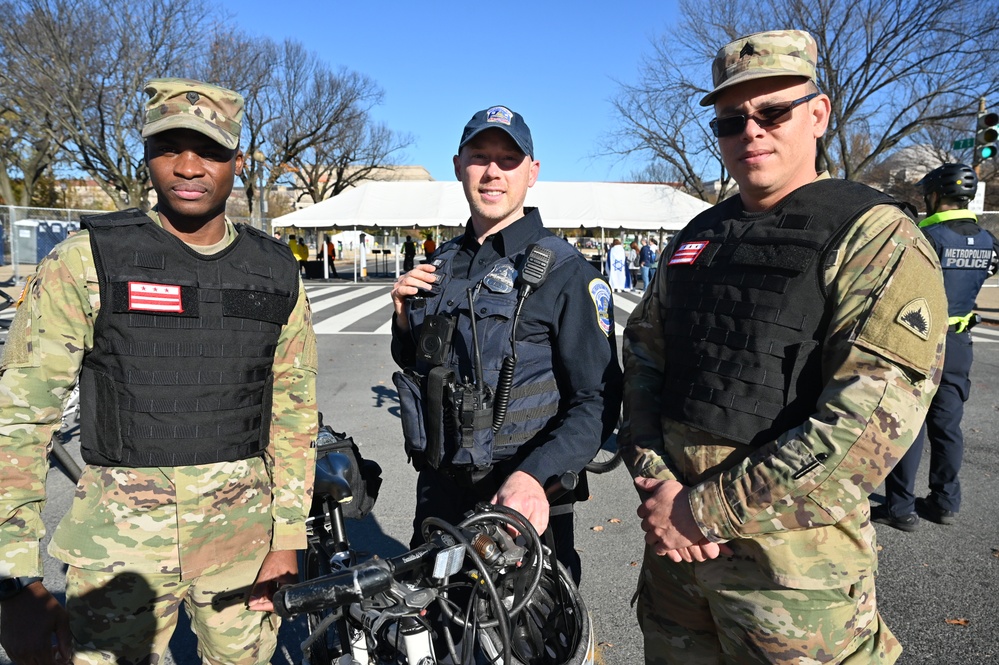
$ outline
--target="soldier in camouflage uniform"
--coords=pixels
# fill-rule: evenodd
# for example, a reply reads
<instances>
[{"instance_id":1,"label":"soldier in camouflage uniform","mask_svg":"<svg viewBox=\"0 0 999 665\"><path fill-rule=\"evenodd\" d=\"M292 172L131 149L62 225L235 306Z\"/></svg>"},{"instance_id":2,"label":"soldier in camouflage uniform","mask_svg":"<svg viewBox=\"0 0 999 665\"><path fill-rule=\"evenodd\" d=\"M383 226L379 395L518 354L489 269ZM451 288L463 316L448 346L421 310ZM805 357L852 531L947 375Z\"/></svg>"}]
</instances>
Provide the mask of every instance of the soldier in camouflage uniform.
<instances>
[{"instance_id":1,"label":"soldier in camouflage uniform","mask_svg":"<svg viewBox=\"0 0 999 665\"><path fill-rule=\"evenodd\" d=\"M722 47L713 63L714 88L700 103L714 106L717 117L711 122L725 164L741 191L695 218L666 248L654 285L629 320L625 338L625 415L619 441L642 500L638 511L647 544L637 598L647 663L892 663L902 649L878 614L875 598L876 548L868 498L913 441L938 383L948 315L938 260L912 220L889 198L859 184L836 180L815 171L816 141L827 128L831 102L815 86L816 45L811 36L798 30L753 34Z\"/></svg>"},{"instance_id":2,"label":"soldier in camouflage uniform","mask_svg":"<svg viewBox=\"0 0 999 665\"><path fill-rule=\"evenodd\" d=\"M205 663L268 663L275 648L278 623L270 599L277 584L296 579L296 550L306 546L305 526L314 469L316 342L296 260L284 243L225 219L225 203L244 160L238 148L243 101L237 93L188 79L156 79L146 86L145 153L159 205L147 215L135 210L84 219L85 230L55 247L27 286L10 331L0 370L0 590L0 641L15 662L135 663L160 661L174 629L180 603L185 604ZM60 421L61 405L78 379L81 383L81 445L86 465L69 512L55 531L48 553L68 564L65 610L43 585L40 547L48 444Z\"/></svg>"}]
</instances>

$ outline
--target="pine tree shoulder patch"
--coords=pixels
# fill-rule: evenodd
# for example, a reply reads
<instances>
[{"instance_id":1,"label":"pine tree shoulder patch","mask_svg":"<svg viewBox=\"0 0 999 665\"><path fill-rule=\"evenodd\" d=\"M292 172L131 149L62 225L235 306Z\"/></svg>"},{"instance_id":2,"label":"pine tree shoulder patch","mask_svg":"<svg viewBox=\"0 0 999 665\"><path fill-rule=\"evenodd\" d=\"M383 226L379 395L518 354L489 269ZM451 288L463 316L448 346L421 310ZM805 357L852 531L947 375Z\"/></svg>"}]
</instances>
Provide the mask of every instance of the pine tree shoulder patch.
<instances>
[{"instance_id":1,"label":"pine tree shoulder patch","mask_svg":"<svg viewBox=\"0 0 999 665\"><path fill-rule=\"evenodd\" d=\"M905 305L900 311L895 321L919 337L924 340L928 340L932 322L929 305L925 298L916 298Z\"/></svg>"}]
</instances>

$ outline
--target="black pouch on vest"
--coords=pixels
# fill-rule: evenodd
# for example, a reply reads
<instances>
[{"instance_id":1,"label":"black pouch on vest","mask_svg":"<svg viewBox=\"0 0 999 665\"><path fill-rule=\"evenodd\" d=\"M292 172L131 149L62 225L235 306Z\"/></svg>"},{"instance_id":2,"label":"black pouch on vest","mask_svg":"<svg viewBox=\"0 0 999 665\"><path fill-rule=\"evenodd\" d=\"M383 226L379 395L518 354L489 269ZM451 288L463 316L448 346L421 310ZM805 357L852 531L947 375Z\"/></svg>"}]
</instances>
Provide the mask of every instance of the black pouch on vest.
<instances>
[{"instance_id":1,"label":"black pouch on vest","mask_svg":"<svg viewBox=\"0 0 999 665\"><path fill-rule=\"evenodd\" d=\"M427 447L424 407L418 377L403 371L397 371L391 376L399 396L400 410L404 440L404 448L408 459L413 462L418 468L422 467Z\"/></svg>"},{"instance_id":2,"label":"black pouch on vest","mask_svg":"<svg viewBox=\"0 0 999 665\"><path fill-rule=\"evenodd\" d=\"M456 419L454 415L454 373L442 367L436 367L426 376L406 371L398 371L393 374L393 382L399 394L401 416L404 439L404 447L408 458L418 471L427 466L437 469L443 463L445 450L450 448L448 441L456 441Z\"/></svg>"},{"instance_id":3,"label":"black pouch on vest","mask_svg":"<svg viewBox=\"0 0 999 665\"><path fill-rule=\"evenodd\" d=\"M448 440L455 442L447 448L454 467L469 467L484 468L492 465L493 457L494 433L492 428L493 410L491 390L477 389L470 385L465 385L457 392L460 396L457 411L459 418L457 436Z\"/></svg>"},{"instance_id":4,"label":"black pouch on vest","mask_svg":"<svg viewBox=\"0 0 999 665\"><path fill-rule=\"evenodd\" d=\"M316 462L331 453L338 453L347 457L350 461L349 469L345 475L351 487L352 499L348 502L341 504L344 517L348 519L361 519L370 513L377 498L381 483L381 466L372 460L364 460L356 443L344 433L336 432L327 425L321 425L316 441ZM320 413L320 424L322 418Z\"/></svg>"}]
</instances>

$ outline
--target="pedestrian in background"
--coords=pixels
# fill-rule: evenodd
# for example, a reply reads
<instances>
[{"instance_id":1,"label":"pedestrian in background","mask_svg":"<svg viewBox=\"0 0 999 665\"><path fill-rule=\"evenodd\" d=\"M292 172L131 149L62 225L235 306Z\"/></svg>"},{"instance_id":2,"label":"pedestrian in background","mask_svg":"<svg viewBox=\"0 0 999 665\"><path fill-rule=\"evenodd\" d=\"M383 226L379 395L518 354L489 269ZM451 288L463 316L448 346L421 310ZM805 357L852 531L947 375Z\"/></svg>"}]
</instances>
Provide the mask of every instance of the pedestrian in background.
<instances>
[{"instance_id":1,"label":"pedestrian in background","mask_svg":"<svg viewBox=\"0 0 999 665\"><path fill-rule=\"evenodd\" d=\"M626 251L626 260L629 272L631 288L632 291L637 291L637 285L640 272L639 247L636 241L632 241Z\"/></svg>"},{"instance_id":2,"label":"pedestrian in background","mask_svg":"<svg viewBox=\"0 0 999 665\"><path fill-rule=\"evenodd\" d=\"M182 604L191 620L203 662L255 665L271 662L279 623L270 599L278 584L296 581L298 549L304 548L314 466L316 343L297 264L288 247L252 227L232 224L225 216L226 201L244 162L238 145L244 99L233 91L187 79L154 79L145 86L145 159L159 203L148 215L135 209L83 218L84 231L62 243L39 264L14 318L0 365L0 643L15 662L162 662ZM49 543L49 553L67 564L65 609L43 584L40 545L48 444L59 425L62 404L78 379L81 387L81 453L86 464L70 508Z\"/></svg>"},{"instance_id":3,"label":"pedestrian in background","mask_svg":"<svg viewBox=\"0 0 999 665\"><path fill-rule=\"evenodd\" d=\"M816 173L817 140L826 132L832 103L816 86L816 43L806 31L759 32L722 46L713 62L713 88L700 102L714 107L713 129L724 164L739 185L739 193L700 214L672 239L651 288L630 317L625 334L625 414L618 441L635 480L646 547L637 596L647 663L892 663L902 649L877 612L875 585L877 554L868 498L913 441L940 379L947 304L936 255L917 227L893 199L866 186Z\"/></svg>"},{"instance_id":4,"label":"pedestrian in background","mask_svg":"<svg viewBox=\"0 0 999 665\"><path fill-rule=\"evenodd\" d=\"M647 291L651 282L651 273L655 257L648 239L642 237L641 244L641 248L639 251L639 263L643 285L643 290Z\"/></svg>"},{"instance_id":5,"label":"pedestrian in background","mask_svg":"<svg viewBox=\"0 0 999 665\"><path fill-rule=\"evenodd\" d=\"M919 225L940 258L948 304L948 327L945 356L941 384L929 407L925 423L913 445L886 479L886 503L874 509L874 521L905 531L914 531L918 526L920 516L940 524L953 524L961 504L961 488L959 478L964 446L961 422L971 388L970 373L973 360L971 329L979 321L974 311L976 298L987 277L995 273L999 259L999 242L993 234L978 225L976 216L966 208L976 193L978 180L973 169L966 165L950 163L932 170L919 182L928 215ZM915 483L924 445L928 437L930 445L929 495L925 499L915 497Z\"/></svg>"},{"instance_id":6,"label":"pedestrian in background","mask_svg":"<svg viewBox=\"0 0 999 665\"><path fill-rule=\"evenodd\" d=\"M334 278L339 278L335 265L336 255L336 251L333 243L327 234L324 241L317 250L316 259L322 261L323 257L322 252L325 250L327 266L328 264L329 274Z\"/></svg>"},{"instance_id":7,"label":"pedestrian in background","mask_svg":"<svg viewBox=\"0 0 999 665\"><path fill-rule=\"evenodd\" d=\"M403 245L404 263L403 270L408 272L408 271L413 269L417 249L417 245L410 235L406 235L406 240Z\"/></svg>"}]
</instances>

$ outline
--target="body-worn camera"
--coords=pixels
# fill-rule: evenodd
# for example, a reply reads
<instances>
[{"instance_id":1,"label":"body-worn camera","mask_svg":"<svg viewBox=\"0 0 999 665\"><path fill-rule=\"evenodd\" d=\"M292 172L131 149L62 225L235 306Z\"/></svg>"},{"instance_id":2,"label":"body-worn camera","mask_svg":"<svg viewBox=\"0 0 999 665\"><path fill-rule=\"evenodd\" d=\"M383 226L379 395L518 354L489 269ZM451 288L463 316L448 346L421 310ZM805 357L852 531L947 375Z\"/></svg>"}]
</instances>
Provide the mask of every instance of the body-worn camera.
<instances>
[{"instance_id":1,"label":"body-worn camera","mask_svg":"<svg viewBox=\"0 0 999 665\"><path fill-rule=\"evenodd\" d=\"M456 322L455 318L444 315L429 315L424 321L417 345L416 354L417 359L433 366L442 365L447 359L449 353Z\"/></svg>"}]
</instances>

